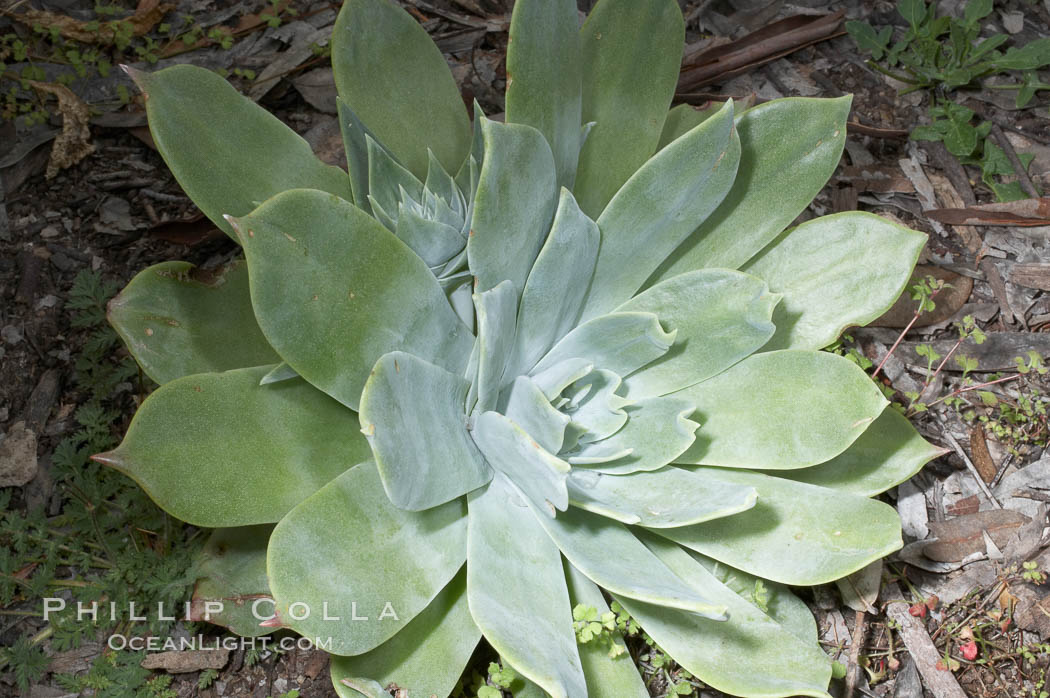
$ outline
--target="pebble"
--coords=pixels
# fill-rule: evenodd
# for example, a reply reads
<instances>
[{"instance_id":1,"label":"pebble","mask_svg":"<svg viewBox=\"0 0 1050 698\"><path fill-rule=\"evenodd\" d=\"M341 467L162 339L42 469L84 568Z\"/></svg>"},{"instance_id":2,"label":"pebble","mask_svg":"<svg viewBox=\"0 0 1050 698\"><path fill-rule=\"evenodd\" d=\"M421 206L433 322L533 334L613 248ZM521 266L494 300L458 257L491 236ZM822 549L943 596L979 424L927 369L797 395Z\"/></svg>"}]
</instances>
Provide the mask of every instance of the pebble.
<instances>
[{"instance_id":1,"label":"pebble","mask_svg":"<svg viewBox=\"0 0 1050 698\"><path fill-rule=\"evenodd\" d=\"M12 346L17 345L23 338L22 334L14 325L8 325L0 329L0 338L2 338L4 342Z\"/></svg>"},{"instance_id":2,"label":"pebble","mask_svg":"<svg viewBox=\"0 0 1050 698\"><path fill-rule=\"evenodd\" d=\"M66 272L71 271L79 266L78 262L62 252L57 252L51 255L50 261L53 265L60 270Z\"/></svg>"},{"instance_id":3,"label":"pebble","mask_svg":"<svg viewBox=\"0 0 1050 698\"><path fill-rule=\"evenodd\" d=\"M60 234L59 230L54 226L48 225L41 229L40 234L39 232L41 238L48 239L58 237Z\"/></svg>"}]
</instances>

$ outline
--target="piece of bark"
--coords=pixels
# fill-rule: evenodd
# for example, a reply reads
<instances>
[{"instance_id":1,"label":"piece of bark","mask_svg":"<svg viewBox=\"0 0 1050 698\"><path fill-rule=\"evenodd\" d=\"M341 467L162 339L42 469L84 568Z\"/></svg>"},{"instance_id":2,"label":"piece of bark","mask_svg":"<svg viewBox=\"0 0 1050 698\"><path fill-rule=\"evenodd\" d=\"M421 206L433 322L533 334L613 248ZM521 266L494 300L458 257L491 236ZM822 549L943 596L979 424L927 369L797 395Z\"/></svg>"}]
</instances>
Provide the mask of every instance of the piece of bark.
<instances>
[{"instance_id":1,"label":"piece of bark","mask_svg":"<svg viewBox=\"0 0 1050 698\"><path fill-rule=\"evenodd\" d=\"M929 178L936 191L938 198L944 206L953 207L963 207L966 203L952 181L948 178L932 172ZM973 254L977 255L983 246L983 239L975 227L967 225L954 225L953 229L959 236L969 251Z\"/></svg>"},{"instance_id":2,"label":"piece of bark","mask_svg":"<svg viewBox=\"0 0 1050 698\"><path fill-rule=\"evenodd\" d=\"M986 436L982 427L976 426L970 431L970 446L974 464L984 482L989 484L993 482L998 472L998 468L993 460L987 445Z\"/></svg>"},{"instance_id":3,"label":"piece of bark","mask_svg":"<svg viewBox=\"0 0 1050 698\"><path fill-rule=\"evenodd\" d=\"M1040 197L1008 202L996 203L958 208L944 208L927 211L927 216L940 222L955 225L985 225L1023 227L1050 226L1050 197Z\"/></svg>"},{"instance_id":4,"label":"piece of bark","mask_svg":"<svg viewBox=\"0 0 1050 698\"><path fill-rule=\"evenodd\" d=\"M968 515L956 517L943 522L929 522L930 535L938 539L926 545L922 552L930 559L941 562L957 562L976 552L983 552L986 548L984 537L985 531L999 549L1006 545L1019 527L1029 522L1029 518L1018 512L1005 509L983 511Z\"/></svg>"},{"instance_id":5,"label":"piece of bark","mask_svg":"<svg viewBox=\"0 0 1050 698\"><path fill-rule=\"evenodd\" d=\"M886 586L886 598L895 599L886 606L886 614L899 625L901 638L912 657L919 672L924 679L926 688L937 698L966 698L966 694L962 689L952 672L938 670L936 666L941 656L922 623L908 612L909 606L908 602L903 600L903 594L895 581Z\"/></svg>"},{"instance_id":6,"label":"piece of bark","mask_svg":"<svg viewBox=\"0 0 1050 698\"><path fill-rule=\"evenodd\" d=\"M5 439L0 442L0 487L24 486L36 476L38 470L36 437L33 431L26 428L25 421L17 421L9 428Z\"/></svg>"},{"instance_id":7,"label":"piece of bark","mask_svg":"<svg viewBox=\"0 0 1050 698\"><path fill-rule=\"evenodd\" d=\"M193 672L209 669L221 669L226 665L229 655L229 649L218 649L214 650L201 650L171 651L148 654L139 665L146 669L162 669L172 674Z\"/></svg>"},{"instance_id":8,"label":"piece of bark","mask_svg":"<svg viewBox=\"0 0 1050 698\"><path fill-rule=\"evenodd\" d=\"M58 396L60 385L60 372L56 369L49 369L42 374L28 399L23 418L29 429L36 433L42 433L49 417L54 404Z\"/></svg>"},{"instance_id":9,"label":"piece of bark","mask_svg":"<svg viewBox=\"0 0 1050 698\"><path fill-rule=\"evenodd\" d=\"M1050 263L1019 263L1014 265L1010 270L1009 279L1011 283L1039 290L1050 291Z\"/></svg>"},{"instance_id":10,"label":"piece of bark","mask_svg":"<svg viewBox=\"0 0 1050 698\"><path fill-rule=\"evenodd\" d=\"M988 258L981 260L979 267L985 274L985 279L991 287L996 300L1000 304L1000 309L1004 323L1013 323L1015 316L1013 310L1008 298L1005 284L993 260Z\"/></svg>"}]
</instances>

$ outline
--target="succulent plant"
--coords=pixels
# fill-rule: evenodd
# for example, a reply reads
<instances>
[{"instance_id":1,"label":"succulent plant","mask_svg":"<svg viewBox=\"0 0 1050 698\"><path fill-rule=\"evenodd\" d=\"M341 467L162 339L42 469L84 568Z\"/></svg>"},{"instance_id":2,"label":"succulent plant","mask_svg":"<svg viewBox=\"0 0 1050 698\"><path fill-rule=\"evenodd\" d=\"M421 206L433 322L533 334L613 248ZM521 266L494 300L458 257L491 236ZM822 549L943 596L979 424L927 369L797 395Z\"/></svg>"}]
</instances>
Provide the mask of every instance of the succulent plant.
<instances>
[{"instance_id":1,"label":"succulent plant","mask_svg":"<svg viewBox=\"0 0 1050 698\"><path fill-rule=\"evenodd\" d=\"M217 529L203 554L197 600L237 600L217 618L239 633L260 634L278 624L320 641L333 655L332 674L340 694L379 696L395 685L412 696L450 694L482 635L536 689L554 696L648 695L632 661L575 639L572 608L580 603L604 611L611 597L681 666L716 689L748 696L826 695L832 663L819 647L814 617L786 585L819 585L853 573L902 545L896 511L872 497L908 478L939 451L924 441L856 364L821 348L885 311L905 287L925 237L893 223L859 211L820 217L788 228L831 176L842 152L850 99L781 99L741 111L731 101L702 110L671 104L682 52L684 22L675 0L601 0L580 29L573 0L518 0L507 55L506 123L486 119L476 105L473 125L441 53L414 18L386 0L347 0L334 30L332 53L349 172L320 163L297 135L212 73L184 65L134 77L143 91L154 140L178 180L206 215L241 244L246 259L210 273L176 261L143 270L110 305L111 320L146 373L161 385L138 410L120 447L96 458L130 475L172 516ZM272 594L277 616L262 629L247 613L249 599Z\"/></svg>"}]
</instances>

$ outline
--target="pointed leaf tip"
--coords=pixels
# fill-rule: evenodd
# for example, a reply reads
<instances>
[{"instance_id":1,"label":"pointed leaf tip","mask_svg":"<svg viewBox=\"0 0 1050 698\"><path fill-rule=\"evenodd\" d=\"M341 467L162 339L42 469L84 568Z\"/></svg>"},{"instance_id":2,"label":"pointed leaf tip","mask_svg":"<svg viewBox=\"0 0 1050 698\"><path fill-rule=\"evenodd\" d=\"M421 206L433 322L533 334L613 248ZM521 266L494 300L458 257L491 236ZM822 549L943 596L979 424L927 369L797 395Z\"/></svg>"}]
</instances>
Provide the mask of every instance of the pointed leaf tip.
<instances>
[{"instance_id":1,"label":"pointed leaf tip","mask_svg":"<svg viewBox=\"0 0 1050 698\"><path fill-rule=\"evenodd\" d=\"M91 455L89 459L103 465L117 469L122 470L123 463L116 455L117 451L113 450L97 454Z\"/></svg>"}]
</instances>

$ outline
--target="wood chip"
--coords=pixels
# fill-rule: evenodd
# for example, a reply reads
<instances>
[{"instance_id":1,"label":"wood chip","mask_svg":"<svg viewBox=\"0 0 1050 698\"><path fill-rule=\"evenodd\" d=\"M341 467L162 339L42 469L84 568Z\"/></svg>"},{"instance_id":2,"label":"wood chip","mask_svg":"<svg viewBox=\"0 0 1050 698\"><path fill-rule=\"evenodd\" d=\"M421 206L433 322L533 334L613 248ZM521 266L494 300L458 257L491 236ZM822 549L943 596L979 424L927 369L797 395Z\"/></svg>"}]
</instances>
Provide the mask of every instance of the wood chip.
<instances>
[{"instance_id":1,"label":"wood chip","mask_svg":"<svg viewBox=\"0 0 1050 698\"><path fill-rule=\"evenodd\" d=\"M886 598L895 599L886 606L886 614L899 625L901 638L912 657L925 682L926 688L937 698L966 698L966 694L962 689L952 672L937 670L936 665L941 656L922 623L908 613L909 603L903 600L903 594L896 582L886 585Z\"/></svg>"},{"instance_id":2,"label":"wood chip","mask_svg":"<svg viewBox=\"0 0 1050 698\"><path fill-rule=\"evenodd\" d=\"M1010 282L1019 285L1039 290L1050 291L1050 263L1019 263L1014 265L1010 270L1009 277Z\"/></svg>"},{"instance_id":3,"label":"wood chip","mask_svg":"<svg viewBox=\"0 0 1050 698\"><path fill-rule=\"evenodd\" d=\"M31 86L38 91L52 94L58 99L58 108L63 118L62 130L55 139L47 166L46 177L50 180L63 169L73 166L95 151L95 147L92 143L89 125L90 114L88 106L67 87L63 85L33 81L28 81Z\"/></svg>"},{"instance_id":4,"label":"wood chip","mask_svg":"<svg viewBox=\"0 0 1050 698\"><path fill-rule=\"evenodd\" d=\"M959 208L944 208L931 210L926 213L932 219L954 225L981 225L1022 227L1050 225L1050 197L1041 197L1002 203L997 203Z\"/></svg>"},{"instance_id":5,"label":"wood chip","mask_svg":"<svg viewBox=\"0 0 1050 698\"><path fill-rule=\"evenodd\" d=\"M162 669L170 673L186 673L211 669L221 669L226 665L229 655L229 649L218 649L214 650L203 650L171 651L148 654L139 665L146 669Z\"/></svg>"},{"instance_id":6,"label":"wood chip","mask_svg":"<svg viewBox=\"0 0 1050 698\"><path fill-rule=\"evenodd\" d=\"M978 512L970 515L956 517L943 522L929 522L930 533L938 540L927 544L923 551L926 556L933 560L941 562L957 562L976 552L983 552L986 548L984 536L985 531L997 547L1001 548L1007 544L1016 530L1030 519L1019 512L1003 509Z\"/></svg>"},{"instance_id":7,"label":"wood chip","mask_svg":"<svg viewBox=\"0 0 1050 698\"><path fill-rule=\"evenodd\" d=\"M986 436L982 427L976 426L970 432L970 448L973 458L973 462L976 468L984 482L989 484L993 482L998 472L998 468L991 456L987 445Z\"/></svg>"}]
</instances>

